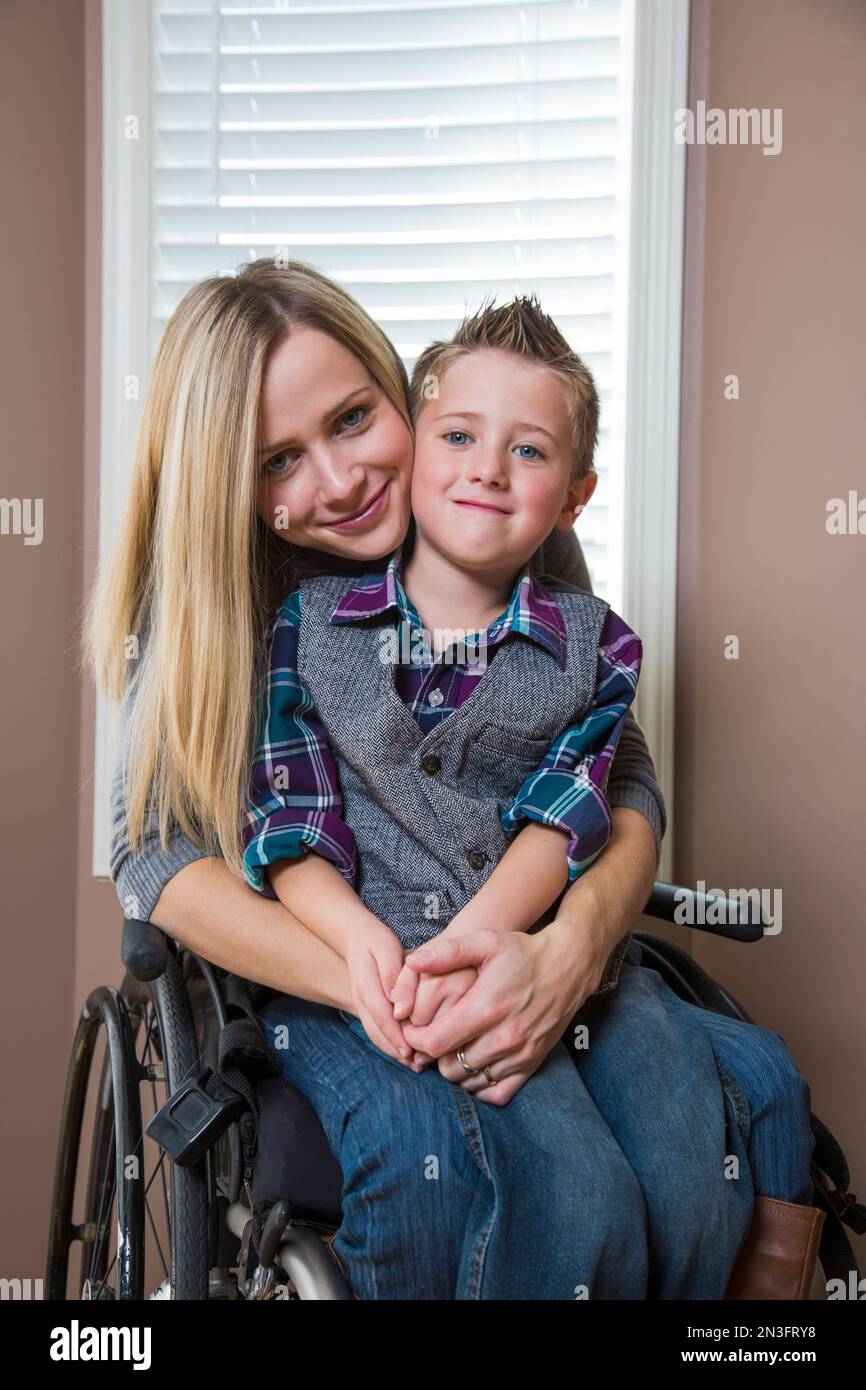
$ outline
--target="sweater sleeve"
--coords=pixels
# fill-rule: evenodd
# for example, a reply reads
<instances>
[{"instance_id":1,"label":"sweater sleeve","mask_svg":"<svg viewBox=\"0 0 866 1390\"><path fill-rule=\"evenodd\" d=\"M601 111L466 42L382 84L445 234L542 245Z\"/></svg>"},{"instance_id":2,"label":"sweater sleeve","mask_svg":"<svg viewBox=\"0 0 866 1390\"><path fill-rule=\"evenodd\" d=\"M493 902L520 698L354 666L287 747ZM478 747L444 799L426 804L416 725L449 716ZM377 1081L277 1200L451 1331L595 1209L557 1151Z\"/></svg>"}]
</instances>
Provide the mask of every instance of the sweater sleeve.
<instances>
[{"instance_id":1,"label":"sweater sleeve","mask_svg":"<svg viewBox=\"0 0 866 1390\"><path fill-rule=\"evenodd\" d=\"M111 797L111 829L110 874L125 916L147 921L166 883L182 868L198 859L209 857L206 850L189 839L174 822L170 826L166 850L161 846L157 819L153 814L145 825L139 852L133 854L128 837L124 779L129 758L131 716L135 701L135 683L130 681L121 711L120 752L114 775Z\"/></svg>"},{"instance_id":2,"label":"sweater sleeve","mask_svg":"<svg viewBox=\"0 0 866 1390\"><path fill-rule=\"evenodd\" d=\"M644 734L630 708L625 717L610 770L607 790L608 804L636 810L649 822L655 836L658 858L667 823L665 804ZM533 571L540 575L545 573L592 593L592 586L584 555L575 532L554 530L533 557Z\"/></svg>"}]
</instances>

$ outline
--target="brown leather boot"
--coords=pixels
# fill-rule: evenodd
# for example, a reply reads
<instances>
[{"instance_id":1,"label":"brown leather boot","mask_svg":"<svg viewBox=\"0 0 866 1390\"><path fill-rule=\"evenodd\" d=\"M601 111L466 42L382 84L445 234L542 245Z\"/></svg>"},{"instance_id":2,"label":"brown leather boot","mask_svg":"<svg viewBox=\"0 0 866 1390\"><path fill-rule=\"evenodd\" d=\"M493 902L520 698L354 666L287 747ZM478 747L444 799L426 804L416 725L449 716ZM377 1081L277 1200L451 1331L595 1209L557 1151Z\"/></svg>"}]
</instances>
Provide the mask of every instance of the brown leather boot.
<instances>
[{"instance_id":1,"label":"brown leather boot","mask_svg":"<svg viewBox=\"0 0 866 1390\"><path fill-rule=\"evenodd\" d=\"M821 1232L826 1214L818 1207L795 1204L758 1195L754 1203L751 1225L738 1255L724 1296L726 1300L807 1300L816 1263Z\"/></svg>"}]
</instances>

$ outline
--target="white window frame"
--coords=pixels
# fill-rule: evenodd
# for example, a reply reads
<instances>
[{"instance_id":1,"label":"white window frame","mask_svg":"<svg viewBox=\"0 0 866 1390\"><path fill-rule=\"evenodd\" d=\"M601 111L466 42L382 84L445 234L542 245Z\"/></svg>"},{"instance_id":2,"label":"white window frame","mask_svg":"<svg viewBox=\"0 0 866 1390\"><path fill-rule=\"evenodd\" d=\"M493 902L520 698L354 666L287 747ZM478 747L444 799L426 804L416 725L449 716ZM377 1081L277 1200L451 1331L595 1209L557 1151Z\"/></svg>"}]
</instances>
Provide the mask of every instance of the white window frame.
<instances>
[{"instance_id":1,"label":"white window frame","mask_svg":"<svg viewBox=\"0 0 866 1390\"><path fill-rule=\"evenodd\" d=\"M103 566L120 523L143 393L149 370L150 287L150 4L115 0L102 0L102 124L101 427L99 505L99 566ZM118 714L101 693L97 692L96 711L92 862L95 877L110 877L111 816L110 795L118 750ZM129 118L137 119L137 138L130 138ZM139 382L138 397L130 393L130 382Z\"/></svg>"},{"instance_id":2,"label":"white window frame","mask_svg":"<svg viewBox=\"0 0 866 1390\"><path fill-rule=\"evenodd\" d=\"M688 105L689 0L636 0L632 108L642 114L633 132L626 409L624 528L624 617L640 635L645 649L634 712L646 735L666 804L668 824L657 876L669 882L672 877L678 521L686 146L674 141L674 113Z\"/></svg>"},{"instance_id":3,"label":"white window frame","mask_svg":"<svg viewBox=\"0 0 866 1390\"><path fill-rule=\"evenodd\" d=\"M642 113L632 128L625 429L623 617L642 635L644 657L635 711L647 737L669 813L659 876L670 879L673 819L674 701L681 346L686 146L675 143L673 113L688 104L689 0L635 0L632 110ZM103 0L102 271L101 432L99 520L99 561L104 564L121 516L141 400L128 398L128 380L146 383L150 356L150 3ZM96 714L93 874L109 878L111 786L117 753L117 716L99 693ZM138 138L129 139L125 124L130 116L138 119Z\"/></svg>"}]
</instances>

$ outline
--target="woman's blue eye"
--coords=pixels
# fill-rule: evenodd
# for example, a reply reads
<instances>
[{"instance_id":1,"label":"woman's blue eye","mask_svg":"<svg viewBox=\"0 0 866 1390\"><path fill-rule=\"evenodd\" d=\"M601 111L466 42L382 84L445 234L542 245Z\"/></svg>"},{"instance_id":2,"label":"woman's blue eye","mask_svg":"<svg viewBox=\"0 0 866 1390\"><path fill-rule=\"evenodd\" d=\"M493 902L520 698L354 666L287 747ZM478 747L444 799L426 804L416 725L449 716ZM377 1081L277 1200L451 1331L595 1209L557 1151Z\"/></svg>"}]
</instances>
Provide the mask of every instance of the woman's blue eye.
<instances>
[{"instance_id":1,"label":"woman's blue eye","mask_svg":"<svg viewBox=\"0 0 866 1390\"><path fill-rule=\"evenodd\" d=\"M348 420L350 416L359 415L363 418L369 411L369 407L365 406L359 406L353 408L344 414L341 419L344 423ZM354 427L351 422L348 426L350 429ZM355 421L353 425L357 425L361 421Z\"/></svg>"},{"instance_id":2,"label":"woman's blue eye","mask_svg":"<svg viewBox=\"0 0 866 1390\"><path fill-rule=\"evenodd\" d=\"M295 461L287 452L282 451L268 460L265 466L265 471L269 474L277 476L284 476ZM357 427L371 410L370 406L357 406L346 412L340 418L340 423L345 425L350 430ZM276 460L287 459L288 463L282 467L275 467ZM351 419L357 415L360 419Z\"/></svg>"},{"instance_id":3,"label":"woman's blue eye","mask_svg":"<svg viewBox=\"0 0 866 1390\"><path fill-rule=\"evenodd\" d=\"M268 460L265 466L265 471L270 474L280 476L284 474L291 465L291 460L285 468L279 468L274 466L277 460L284 459L289 459L289 456L284 450Z\"/></svg>"}]
</instances>

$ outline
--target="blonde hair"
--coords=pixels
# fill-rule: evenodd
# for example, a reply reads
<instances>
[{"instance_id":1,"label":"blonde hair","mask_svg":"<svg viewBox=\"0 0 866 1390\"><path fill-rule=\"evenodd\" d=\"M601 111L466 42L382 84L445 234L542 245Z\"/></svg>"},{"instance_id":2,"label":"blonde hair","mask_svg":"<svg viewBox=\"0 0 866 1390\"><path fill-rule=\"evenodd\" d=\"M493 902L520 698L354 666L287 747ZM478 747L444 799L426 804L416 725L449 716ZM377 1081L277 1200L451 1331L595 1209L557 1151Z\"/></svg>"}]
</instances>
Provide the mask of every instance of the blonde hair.
<instances>
[{"instance_id":1,"label":"blonde hair","mask_svg":"<svg viewBox=\"0 0 866 1390\"><path fill-rule=\"evenodd\" d=\"M296 549L269 530L256 511L261 386L268 354L297 323L325 332L358 357L411 429L405 367L385 334L345 290L304 262L262 259L241 266L235 275L204 278L185 294L167 324L155 358L137 436L125 512L108 561L90 597L84 621L83 658L108 697L118 704L132 684L136 685L124 790L130 846L137 853L155 817L164 851L173 819L187 836L242 873L242 808L256 733L256 702L264 687L267 638L273 616L294 583Z\"/></svg>"},{"instance_id":2,"label":"blonde hair","mask_svg":"<svg viewBox=\"0 0 866 1390\"><path fill-rule=\"evenodd\" d=\"M562 380L568 391L572 459L571 482L584 478L592 469L599 428L599 398L593 377L577 353L572 350L551 317L542 311L537 295L518 297L503 306L494 307L494 298L486 299L473 315L465 317L450 340L431 343L416 361L409 387L410 404L414 421L428 394L430 381L437 383L458 358L479 348L499 348L543 364Z\"/></svg>"}]
</instances>

